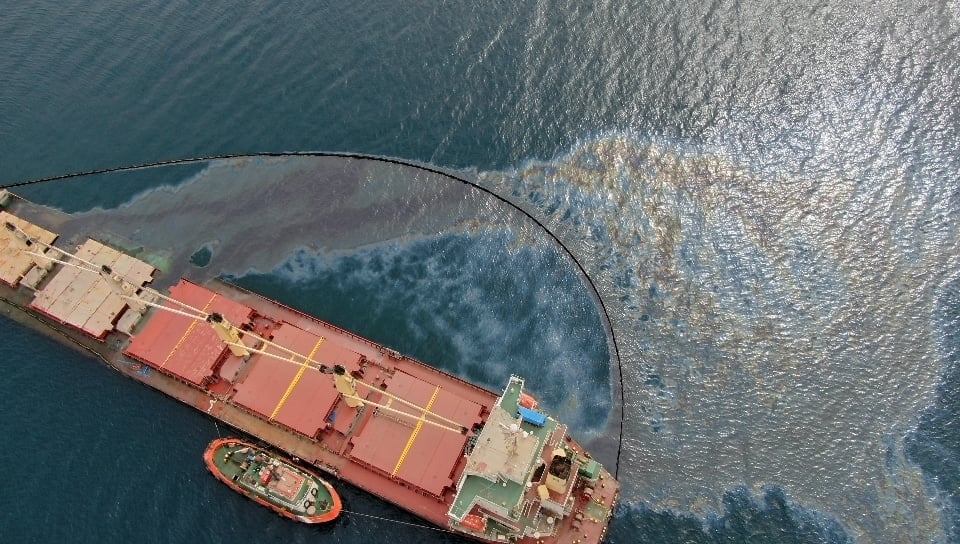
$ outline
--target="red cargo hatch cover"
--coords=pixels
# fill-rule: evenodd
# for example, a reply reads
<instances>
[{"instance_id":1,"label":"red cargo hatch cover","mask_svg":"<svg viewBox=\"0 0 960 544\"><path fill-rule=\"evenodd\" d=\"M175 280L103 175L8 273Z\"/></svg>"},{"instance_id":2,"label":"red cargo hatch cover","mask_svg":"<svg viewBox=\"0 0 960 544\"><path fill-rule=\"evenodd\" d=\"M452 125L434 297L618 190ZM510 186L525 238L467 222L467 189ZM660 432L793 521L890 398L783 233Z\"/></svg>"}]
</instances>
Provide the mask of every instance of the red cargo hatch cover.
<instances>
[{"instance_id":1,"label":"red cargo hatch cover","mask_svg":"<svg viewBox=\"0 0 960 544\"><path fill-rule=\"evenodd\" d=\"M308 436L313 436L323 427L338 398L331 376L323 374L312 368L302 369L300 365L259 354L251 358L249 372L243 382L237 384L234 401L268 418L272 419ZM305 331L288 323L284 323L273 332L272 342L325 365L341 364L352 369L357 368L360 355L337 344L337 337L326 338ZM291 354L272 346L266 346L264 350L289 359ZM298 357L297 361L305 360Z\"/></svg>"},{"instance_id":2,"label":"red cargo hatch cover","mask_svg":"<svg viewBox=\"0 0 960 544\"><path fill-rule=\"evenodd\" d=\"M227 347L207 323L158 309L141 332L135 335L125 353L157 368L173 374L197 385L202 385L204 379L213 374L213 368ZM171 297L208 313L219 312L236 326L249 320L253 312L250 308L188 281L182 280L169 291ZM164 306L183 312L184 308L173 302L167 301Z\"/></svg>"},{"instance_id":3,"label":"red cargo hatch cover","mask_svg":"<svg viewBox=\"0 0 960 544\"><path fill-rule=\"evenodd\" d=\"M377 468L433 495L440 496L444 488L452 483L450 474L460 457L467 437L460 433L425 424L417 430L416 419L412 418L402 423L398 422L396 416L378 414L369 421L354 439L351 457ZM452 393L399 370L388 382L387 391L404 399L425 407L429 405L432 412L457 422L468 429L481 421L479 404L459 397ZM419 416L421 412L395 401L389 406Z\"/></svg>"}]
</instances>

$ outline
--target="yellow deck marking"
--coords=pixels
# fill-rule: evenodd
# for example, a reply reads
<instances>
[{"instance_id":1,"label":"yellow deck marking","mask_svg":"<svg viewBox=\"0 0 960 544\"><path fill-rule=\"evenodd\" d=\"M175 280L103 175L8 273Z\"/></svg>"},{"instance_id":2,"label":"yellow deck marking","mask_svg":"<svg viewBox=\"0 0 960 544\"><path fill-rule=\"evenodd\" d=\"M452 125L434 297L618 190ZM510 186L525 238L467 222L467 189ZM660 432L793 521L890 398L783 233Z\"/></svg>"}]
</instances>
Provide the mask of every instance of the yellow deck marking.
<instances>
[{"instance_id":1,"label":"yellow deck marking","mask_svg":"<svg viewBox=\"0 0 960 544\"><path fill-rule=\"evenodd\" d=\"M299 371L293 379L273 411L269 420L273 420L277 415L308 367L308 361L312 360L315 354L325 339L324 337L320 337L307 359L301 366ZM291 356L290 360L293 361L293 357Z\"/></svg>"},{"instance_id":2,"label":"yellow deck marking","mask_svg":"<svg viewBox=\"0 0 960 544\"><path fill-rule=\"evenodd\" d=\"M392 477L396 477L411 448L423 426L426 413L429 412L437 397L440 390L440 386L437 386L429 402L424 409L422 414L420 416L416 426L411 434L391 475Z\"/></svg>"},{"instance_id":3,"label":"yellow deck marking","mask_svg":"<svg viewBox=\"0 0 960 544\"><path fill-rule=\"evenodd\" d=\"M199 322L200 320L194 319L190 324L180 339L159 367L162 369L173 356L186 339L187 337ZM215 292L202 310L204 314L217 296Z\"/></svg>"}]
</instances>

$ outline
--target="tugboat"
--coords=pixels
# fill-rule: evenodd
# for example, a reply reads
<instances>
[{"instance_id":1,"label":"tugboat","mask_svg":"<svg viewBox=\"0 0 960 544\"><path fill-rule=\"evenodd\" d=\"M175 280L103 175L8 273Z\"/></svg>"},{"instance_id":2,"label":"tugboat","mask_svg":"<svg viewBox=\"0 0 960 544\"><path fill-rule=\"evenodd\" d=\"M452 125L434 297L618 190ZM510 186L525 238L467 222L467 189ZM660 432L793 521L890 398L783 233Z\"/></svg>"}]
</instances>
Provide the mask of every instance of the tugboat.
<instances>
[{"instance_id":1,"label":"tugboat","mask_svg":"<svg viewBox=\"0 0 960 544\"><path fill-rule=\"evenodd\" d=\"M289 519L311 524L328 522L338 517L342 508L340 497L330 484L315 474L294 466L291 462L254 445L235 438L215 439L207 448L204 457L208 469L219 479L236 491Z\"/></svg>"}]
</instances>

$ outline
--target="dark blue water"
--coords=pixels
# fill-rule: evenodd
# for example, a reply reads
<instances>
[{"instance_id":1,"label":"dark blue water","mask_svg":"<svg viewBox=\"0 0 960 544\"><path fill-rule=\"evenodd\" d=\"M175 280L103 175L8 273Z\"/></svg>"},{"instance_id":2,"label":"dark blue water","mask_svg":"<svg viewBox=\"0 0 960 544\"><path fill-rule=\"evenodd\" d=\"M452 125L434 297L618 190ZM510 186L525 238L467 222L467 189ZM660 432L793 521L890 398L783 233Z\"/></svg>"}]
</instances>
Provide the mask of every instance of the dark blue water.
<instances>
[{"instance_id":1,"label":"dark blue water","mask_svg":"<svg viewBox=\"0 0 960 544\"><path fill-rule=\"evenodd\" d=\"M958 282L960 105L960 15L954 2L807 4L699 2L399 4L168 2L0 2L0 182L179 157L256 151L311 150L360 152L477 171L482 185L532 212L565 242L596 280L620 343L626 386L623 505L610 529L613 542L870 542L960 542L960 439L957 429ZM210 420L109 372L89 359L7 322L3 326L2 435L9 466L0 497L0 541L300 541L329 537L344 542L444 540L442 533L353 516L322 529L292 526L213 484L198 459L205 443L217 433ZM493 387L500 374L557 371L568 387L543 388L552 407L588 436L616 403L602 355L607 348L596 304L552 242L458 228L333 255L298 253L240 280L321 313L350 315L350 327ZM192 166L21 188L26 196L71 210L118 206L146 190L205 171ZM346 489L350 509L408 522L416 521L386 504ZM56 491L66 480L77 487L65 495ZM588 358L579 383L573 370ZM361 306L378 308L359 321Z\"/></svg>"}]
</instances>

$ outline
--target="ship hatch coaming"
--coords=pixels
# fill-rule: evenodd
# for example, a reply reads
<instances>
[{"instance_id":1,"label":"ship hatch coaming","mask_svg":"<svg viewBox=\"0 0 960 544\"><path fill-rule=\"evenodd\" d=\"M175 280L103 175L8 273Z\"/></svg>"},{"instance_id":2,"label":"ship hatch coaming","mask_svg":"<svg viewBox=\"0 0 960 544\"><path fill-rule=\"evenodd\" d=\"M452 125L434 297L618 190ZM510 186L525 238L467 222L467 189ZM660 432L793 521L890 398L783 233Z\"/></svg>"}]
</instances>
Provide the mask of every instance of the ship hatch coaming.
<instances>
[{"instance_id":1,"label":"ship hatch coaming","mask_svg":"<svg viewBox=\"0 0 960 544\"><path fill-rule=\"evenodd\" d=\"M50 246L59 236L34 224L4 211L0 211L0 221L7 225L13 226L0 230L0 280L8 285L15 287L29 275L37 276L37 280L33 282L27 281L29 287L34 288L41 277L45 274L45 270L41 272L49 263L44 263L42 258L28 254L26 250L39 251L45 251L42 246ZM32 241L37 240L38 244Z\"/></svg>"},{"instance_id":2,"label":"ship hatch coaming","mask_svg":"<svg viewBox=\"0 0 960 544\"><path fill-rule=\"evenodd\" d=\"M30 306L36 310L97 338L103 338L112 331L121 314L127 309L128 302L112 283L112 276L100 273L101 269L111 271L115 270L124 277L128 288L135 291L151 280L155 270L152 266L92 239L88 239L77 248L74 256L56 255L56 261L62 267L37 293Z\"/></svg>"},{"instance_id":3,"label":"ship hatch coaming","mask_svg":"<svg viewBox=\"0 0 960 544\"><path fill-rule=\"evenodd\" d=\"M323 429L339 398L338 394L329 377L289 361L292 356L272 346L266 346L263 351L276 356L270 356L258 353L251 356L246 373L235 386L233 401L271 420L275 421L306 436L314 436ZM271 331L272 342L304 356L294 361L298 363L304 358L314 358L326 361L338 360L352 368L359 368L360 355L325 340L319 335L284 322Z\"/></svg>"},{"instance_id":4,"label":"ship hatch coaming","mask_svg":"<svg viewBox=\"0 0 960 544\"><path fill-rule=\"evenodd\" d=\"M385 390L424 408L419 409L399 403L391 403L389 398L381 399L379 394L370 392L371 401L390 405L392 409L412 415L412 418L399 418L393 413L372 408L373 414L357 435L352 438L351 459L435 497L441 497L454 482L452 477L468 439L466 435L437 426L418 423L427 410L449 419L468 429L481 422L482 406L426 381L399 370L384 380Z\"/></svg>"},{"instance_id":5,"label":"ship hatch coaming","mask_svg":"<svg viewBox=\"0 0 960 544\"><path fill-rule=\"evenodd\" d=\"M153 314L146 326L133 338L125 353L153 367L169 373L197 386L202 386L216 375L215 369L228 349L213 329L193 318L171 312L161 311ZM218 312L234 323L246 323L254 313L252 309L188 281L183 280L169 290L171 298L206 312ZM180 305L168 300L165 306L180 310Z\"/></svg>"}]
</instances>

